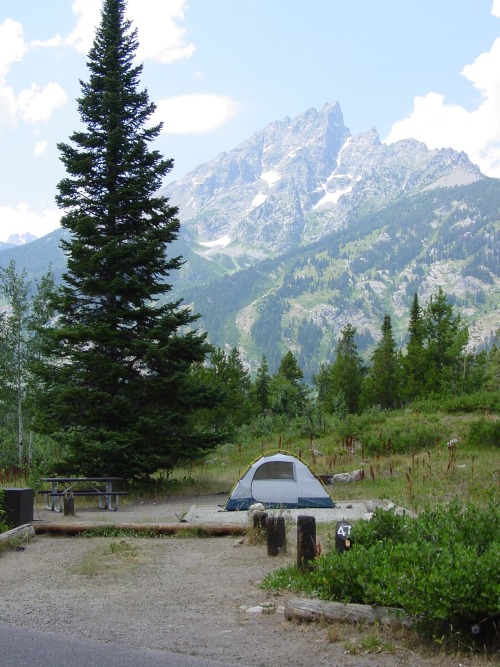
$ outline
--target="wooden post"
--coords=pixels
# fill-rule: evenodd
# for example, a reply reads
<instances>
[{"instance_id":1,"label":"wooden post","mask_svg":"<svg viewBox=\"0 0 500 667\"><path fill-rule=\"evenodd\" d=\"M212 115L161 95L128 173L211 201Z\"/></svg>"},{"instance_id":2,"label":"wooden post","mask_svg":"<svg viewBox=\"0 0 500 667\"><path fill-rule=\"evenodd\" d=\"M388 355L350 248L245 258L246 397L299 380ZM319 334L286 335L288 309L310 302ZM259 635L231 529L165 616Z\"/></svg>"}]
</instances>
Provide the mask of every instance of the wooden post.
<instances>
[{"instance_id":1,"label":"wooden post","mask_svg":"<svg viewBox=\"0 0 500 667\"><path fill-rule=\"evenodd\" d=\"M267 531L267 523L268 513L261 511L257 511L252 514L252 524L251 528L248 533L248 542L251 544L261 544L266 541Z\"/></svg>"},{"instance_id":2,"label":"wooden post","mask_svg":"<svg viewBox=\"0 0 500 667\"><path fill-rule=\"evenodd\" d=\"M267 531L267 525L268 513L262 511L258 511L253 513L253 529L255 534L259 536L265 536Z\"/></svg>"},{"instance_id":3,"label":"wooden post","mask_svg":"<svg viewBox=\"0 0 500 667\"><path fill-rule=\"evenodd\" d=\"M64 493L63 500L64 516L74 515L74 495L73 491L68 491Z\"/></svg>"},{"instance_id":4,"label":"wooden post","mask_svg":"<svg viewBox=\"0 0 500 667\"><path fill-rule=\"evenodd\" d=\"M267 517L267 542L268 556L276 556L286 551L286 529L284 517L280 516L276 517Z\"/></svg>"},{"instance_id":5,"label":"wooden post","mask_svg":"<svg viewBox=\"0 0 500 667\"><path fill-rule=\"evenodd\" d=\"M308 516L302 515L297 517L297 566L299 570L304 571L311 568L316 555L316 522L314 516Z\"/></svg>"}]
</instances>

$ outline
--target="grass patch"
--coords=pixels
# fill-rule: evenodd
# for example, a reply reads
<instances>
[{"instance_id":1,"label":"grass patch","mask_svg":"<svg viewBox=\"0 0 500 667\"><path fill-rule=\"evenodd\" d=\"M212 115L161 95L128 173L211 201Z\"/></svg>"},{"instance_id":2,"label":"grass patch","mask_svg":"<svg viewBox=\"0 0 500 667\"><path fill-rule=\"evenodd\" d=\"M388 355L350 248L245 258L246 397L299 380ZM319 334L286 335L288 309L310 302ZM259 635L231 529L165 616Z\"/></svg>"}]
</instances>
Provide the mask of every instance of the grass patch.
<instances>
[{"instance_id":1,"label":"grass patch","mask_svg":"<svg viewBox=\"0 0 500 667\"><path fill-rule=\"evenodd\" d=\"M74 568L73 573L90 578L106 575L120 575L132 567L136 567L141 564L147 562L147 558L142 554L139 546L127 540L123 539L118 541L114 540L110 542L100 544L85 554L78 564Z\"/></svg>"},{"instance_id":2,"label":"grass patch","mask_svg":"<svg viewBox=\"0 0 500 667\"><path fill-rule=\"evenodd\" d=\"M164 535L160 535L153 530L142 530L138 531L136 530L119 528L118 526L107 526L103 525L87 530L83 531L76 536L79 538L126 538L134 537L152 538L165 537Z\"/></svg>"}]
</instances>

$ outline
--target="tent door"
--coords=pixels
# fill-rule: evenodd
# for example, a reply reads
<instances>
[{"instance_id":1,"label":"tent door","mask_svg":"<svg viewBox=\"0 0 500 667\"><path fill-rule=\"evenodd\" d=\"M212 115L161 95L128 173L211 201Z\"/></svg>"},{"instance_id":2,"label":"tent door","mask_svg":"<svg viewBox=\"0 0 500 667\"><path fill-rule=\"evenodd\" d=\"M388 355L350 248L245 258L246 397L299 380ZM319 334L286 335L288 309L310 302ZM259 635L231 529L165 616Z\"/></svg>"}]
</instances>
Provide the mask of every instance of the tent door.
<instances>
[{"instance_id":1,"label":"tent door","mask_svg":"<svg viewBox=\"0 0 500 667\"><path fill-rule=\"evenodd\" d=\"M298 495L297 484L295 480L254 480L252 482L252 497L258 502L265 504L271 503L280 505L293 504L298 504Z\"/></svg>"}]
</instances>

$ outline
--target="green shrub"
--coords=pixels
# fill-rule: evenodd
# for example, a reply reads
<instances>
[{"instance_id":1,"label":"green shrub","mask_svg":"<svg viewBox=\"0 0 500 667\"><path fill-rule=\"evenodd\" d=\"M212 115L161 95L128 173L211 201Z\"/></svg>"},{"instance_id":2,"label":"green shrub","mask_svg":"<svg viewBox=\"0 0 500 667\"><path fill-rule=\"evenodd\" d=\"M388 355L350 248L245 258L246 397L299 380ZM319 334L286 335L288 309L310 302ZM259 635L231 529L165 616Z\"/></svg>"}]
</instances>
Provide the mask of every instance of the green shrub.
<instances>
[{"instance_id":1,"label":"green shrub","mask_svg":"<svg viewBox=\"0 0 500 667\"><path fill-rule=\"evenodd\" d=\"M491 421L484 418L482 418L470 424L467 440L470 445L479 447L482 446L493 446L500 447L500 420Z\"/></svg>"},{"instance_id":2,"label":"green shrub","mask_svg":"<svg viewBox=\"0 0 500 667\"><path fill-rule=\"evenodd\" d=\"M352 530L352 549L340 554L333 549L318 559L310 575L299 574L295 568L288 568L285 572L270 574L262 584L269 589L285 581L288 589L299 589L323 599L398 608L415 619L418 628L432 637L437 633L459 632L477 645L500 640L497 634L488 635L492 628L497 628L500 621L500 505L492 503L488 508L480 508L471 504L463 508L457 503L423 512L415 519L396 515L391 511L377 510L370 522L358 522Z\"/></svg>"},{"instance_id":3,"label":"green shrub","mask_svg":"<svg viewBox=\"0 0 500 667\"><path fill-rule=\"evenodd\" d=\"M407 420L387 422L381 430L372 429L362 433L358 437L362 440L365 451L371 454L380 454L387 453L390 444L390 450L394 453L405 454L427 450L435 446L436 442L445 437L446 433L441 424L429 421L415 421L411 415Z\"/></svg>"},{"instance_id":4,"label":"green shrub","mask_svg":"<svg viewBox=\"0 0 500 667\"><path fill-rule=\"evenodd\" d=\"M430 413L439 412L453 414L481 412L500 412L500 391L482 391L470 394L463 394L458 396L446 397L433 396L429 398L416 400L411 405L411 410L422 413Z\"/></svg>"}]
</instances>

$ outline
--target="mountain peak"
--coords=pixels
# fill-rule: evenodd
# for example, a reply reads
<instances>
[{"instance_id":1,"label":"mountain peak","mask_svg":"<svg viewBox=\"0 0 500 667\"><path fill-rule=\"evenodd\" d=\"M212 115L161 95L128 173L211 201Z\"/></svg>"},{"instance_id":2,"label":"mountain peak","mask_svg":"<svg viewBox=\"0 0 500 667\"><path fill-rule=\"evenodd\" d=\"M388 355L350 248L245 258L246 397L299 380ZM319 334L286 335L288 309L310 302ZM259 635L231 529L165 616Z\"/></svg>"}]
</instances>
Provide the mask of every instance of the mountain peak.
<instances>
[{"instance_id":1,"label":"mountain peak","mask_svg":"<svg viewBox=\"0 0 500 667\"><path fill-rule=\"evenodd\" d=\"M345 125L339 102L324 104L319 111L312 107L295 117L272 122L233 149L200 166L181 180L166 187L165 192L179 208L184 227L197 241L207 244L221 237L233 239L223 249L233 260L240 254L258 256L273 255L299 243L311 242L348 223L353 207L374 206L429 187L441 187L454 182L470 182L483 176L465 155L452 150L432 151L416 140L405 140L389 145L381 143L376 127L353 136ZM213 254L223 252L216 245Z\"/></svg>"},{"instance_id":2,"label":"mountain peak","mask_svg":"<svg viewBox=\"0 0 500 667\"><path fill-rule=\"evenodd\" d=\"M15 233L8 236L7 243L9 244L19 246L24 245L33 241L39 238L28 232L24 232L26 233L20 234Z\"/></svg>"}]
</instances>

